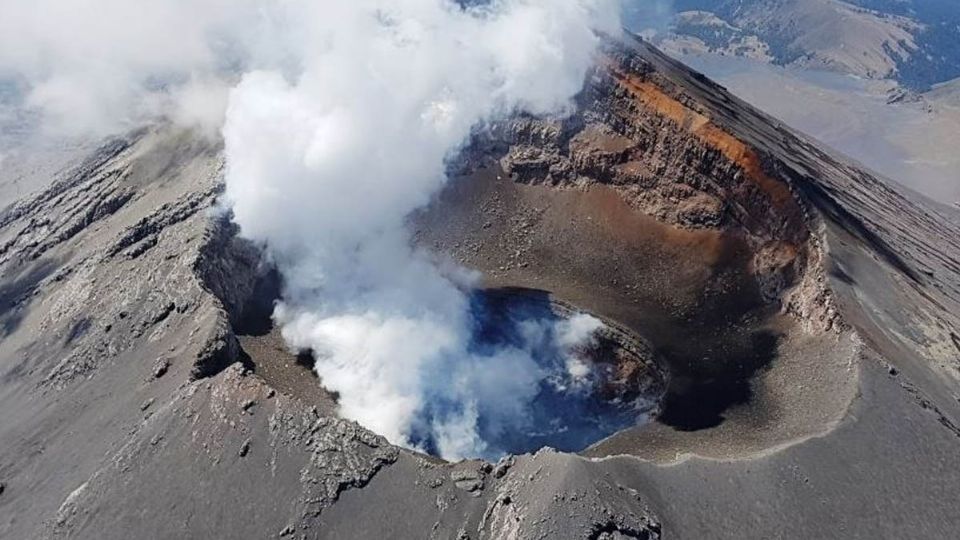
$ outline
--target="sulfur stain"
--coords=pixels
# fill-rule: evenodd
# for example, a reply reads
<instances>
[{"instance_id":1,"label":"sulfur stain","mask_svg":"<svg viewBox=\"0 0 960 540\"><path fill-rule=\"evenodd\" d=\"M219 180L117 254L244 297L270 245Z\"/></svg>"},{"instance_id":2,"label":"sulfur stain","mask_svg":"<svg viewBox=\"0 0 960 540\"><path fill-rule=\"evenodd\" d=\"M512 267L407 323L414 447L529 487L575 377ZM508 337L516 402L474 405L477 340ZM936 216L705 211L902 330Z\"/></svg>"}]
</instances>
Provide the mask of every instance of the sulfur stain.
<instances>
[{"instance_id":1,"label":"sulfur stain","mask_svg":"<svg viewBox=\"0 0 960 540\"><path fill-rule=\"evenodd\" d=\"M787 186L766 174L763 170L760 158L756 151L745 143L712 123L708 117L689 108L664 92L654 84L622 71L611 65L610 70L614 77L622 87L629 91L637 102L679 125L704 143L719 151L726 158L739 166L744 172L746 178L753 182L770 200L774 206L781 209L792 202L792 194Z\"/></svg>"}]
</instances>

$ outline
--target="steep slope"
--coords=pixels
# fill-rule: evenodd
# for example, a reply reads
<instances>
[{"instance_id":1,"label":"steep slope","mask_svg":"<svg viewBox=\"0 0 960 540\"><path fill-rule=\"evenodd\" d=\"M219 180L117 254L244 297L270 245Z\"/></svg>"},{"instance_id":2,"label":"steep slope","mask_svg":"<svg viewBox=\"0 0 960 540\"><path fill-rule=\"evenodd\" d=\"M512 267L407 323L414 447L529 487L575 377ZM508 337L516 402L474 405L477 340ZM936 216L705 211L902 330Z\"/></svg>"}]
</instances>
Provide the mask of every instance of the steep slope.
<instances>
[{"instance_id":1,"label":"steep slope","mask_svg":"<svg viewBox=\"0 0 960 540\"><path fill-rule=\"evenodd\" d=\"M951 537L960 526L956 500L960 471L960 231L952 211L905 193L789 130L642 42L609 43L571 118L512 118L480 133L450 169L455 178L430 206L411 218L419 242L484 272L488 285L538 288L640 334L662 353L671 386L657 421L619 433L578 455L546 450L493 463L449 463L389 445L383 439L335 416L335 401L280 343L266 316L282 284L213 205L222 179L219 144L163 125L110 142L47 187L0 212L0 407L0 536L15 538L243 537L590 538Z\"/></svg>"},{"instance_id":2,"label":"steep slope","mask_svg":"<svg viewBox=\"0 0 960 540\"><path fill-rule=\"evenodd\" d=\"M775 67L744 59L724 58L713 55L681 57L689 65L704 72L737 96L794 128L845 154L868 168L934 200L951 201L960 198L960 185L955 181L960 175L960 158L953 149L952 136L960 130L960 110L950 105L946 94L935 91L920 95L899 89L890 81L855 80L843 75Z\"/></svg>"}]
</instances>

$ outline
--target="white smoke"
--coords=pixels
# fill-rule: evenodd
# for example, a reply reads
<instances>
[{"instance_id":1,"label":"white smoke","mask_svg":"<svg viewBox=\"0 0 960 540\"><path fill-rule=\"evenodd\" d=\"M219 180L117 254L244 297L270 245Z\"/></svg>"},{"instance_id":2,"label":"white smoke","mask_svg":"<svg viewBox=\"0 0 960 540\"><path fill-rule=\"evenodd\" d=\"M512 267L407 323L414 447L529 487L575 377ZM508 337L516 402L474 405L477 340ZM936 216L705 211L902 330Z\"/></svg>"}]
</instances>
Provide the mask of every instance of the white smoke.
<instances>
[{"instance_id":1,"label":"white smoke","mask_svg":"<svg viewBox=\"0 0 960 540\"><path fill-rule=\"evenodd\" d=\"M580 313L573 316L566 320L562 321L558 324L557 341L561 349L568 352L565 356L565 367L570 380L576 387L583 387L589 383L589 378L592 373L591 365L581 357L570 352L577 347L588 344L596 338L597 332L604 327L603 323L598 319L589 315Z\"/></svg>"},{"instance_id":2,"label":"white smoke","mask_svg":"<svg viewBox=\"0 0 960 540\"><path fill-rule=\"evenodd\" d=\"M24 105L45 115L44 127L53 131L72 133L88 132L105 133L122 129L155 112L163 98L162 79L189 77L193 71L212 72L215 57L207 45L207 33L231 2L174 0L155 2L132 0L30 0L0 0L0 77L26 83Z\"/></svg>"},{"instance_id":3,"label":"white smoke","mask_svg":"<svg viewBox=\"0 0 960 540\"><path fill-rule=\"evenodd\" d=\"M521 110L535 114L564 114L595 59L599 33L619 33L619 0L493 0L468 7L452 0L39 0L0 0L0 85L16 89L18 104L41 118L44 128L64 132L112 133L160 117L222 131L228 163L225 199L244 235L265 244L285 279L284 300L274 315L291 347L314 350L323 384L340 394L341 413L387 436L393 442L435 450L445 457L492 456L502 452L488 441L500 430L520 428L529 420L526 410L547 375L524 345L479 352L471 348L470 289L475 278L463 270L439 268L429 255L412 248L403 220L428 201L445 184L445 164L478 126L493 118Z\"/></svg>"},{"instance_id":4,"label":"white smoke","mask_svg":"<svg viewBox=\"0 0 960 540\"><path fill-rule=\"evenodd\" d=\"M649 36L667 31L671 26L676 13L675 0L624 0L623 5L622 21L625 28L642 35Z\"/></svg>"},{"instance_id":5,"label":"white smoke","mask_svg":"<svg viewBox=\"0 0 960 540\"><path fill-rule=\"evenodd\" d=\"M427 203L444 183L445 162L483 120L519 109L538 114L563 112L581 88L598 43L597 31L617 32L618 22L615 3L603 0L497 2L482 10L469 11L442 0L365 0L327 6L319 13L305 5L303 34L311 36L298 58L301 70L293 81L276 71L249 73L231 94L224 132L228 158L227 197L244 234L267 243L287 282L284 301L275 314L290 345L315 351L317 371L326 386L340 394L341 413L401 444L414 445L431 440L440 454L451 458L495 454L503 449L487 447L479 423L506 428L521 425L545 375L527 351L512 347L482 354L469 350L472 327L466 284L446 276L425 254L412 249L403 221L410 212Z\"/></svg>"}]
</instances>

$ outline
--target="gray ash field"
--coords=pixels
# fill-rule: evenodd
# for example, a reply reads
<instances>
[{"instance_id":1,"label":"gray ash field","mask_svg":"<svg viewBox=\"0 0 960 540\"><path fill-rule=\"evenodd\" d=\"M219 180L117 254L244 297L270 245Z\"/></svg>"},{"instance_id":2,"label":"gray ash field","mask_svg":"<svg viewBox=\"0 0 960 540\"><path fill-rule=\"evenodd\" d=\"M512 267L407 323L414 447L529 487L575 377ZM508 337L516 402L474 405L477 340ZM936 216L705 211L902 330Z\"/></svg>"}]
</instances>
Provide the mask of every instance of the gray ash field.
<instances>
[{"instance_id":1,"label":"gray ash field","mask_svg":"<svg viewBox=\"0 0 960 540\"><path fill-rule=\"evenodd\" d=\"M607 321L618 348L585 354L610 368L597 403L647 399L644 420L607 427L562 451L545 448L491 462L450 462L399 447L337 415L337 399L310 370L311 358L290 354L269 316L282 281L213 205L223 187L222 145L190 132L159 124L103 143L51 178L44 169L12 168L2 187L38 186L0 215L0 538L872 538L956 538L960 525L960 225L957 210L917 196L806 139L640 41L608 43L571 116L562 120L516 117L479 132L450 168L453 179L430 205L409 218L417 244L480 272L489 291L521 291L546 311L582 310Z\"/></svg>"}]
</instances>

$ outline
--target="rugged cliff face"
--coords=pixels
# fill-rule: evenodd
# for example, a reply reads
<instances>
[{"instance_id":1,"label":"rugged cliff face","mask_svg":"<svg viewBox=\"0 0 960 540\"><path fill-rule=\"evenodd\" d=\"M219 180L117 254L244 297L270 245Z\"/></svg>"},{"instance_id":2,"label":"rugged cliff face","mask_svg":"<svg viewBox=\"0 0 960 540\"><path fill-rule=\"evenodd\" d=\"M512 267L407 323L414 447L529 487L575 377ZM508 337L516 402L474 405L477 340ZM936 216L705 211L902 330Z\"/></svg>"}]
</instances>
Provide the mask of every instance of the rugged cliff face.
<instances>
[{"instance_id":1,"label":"rugged cliff face","mask_svg":"<svg viewBox=\"0 0 960 540\"><path fill-rule=\"evenodd\" d=\"M410 219L417 243L483 272L487 287L546 291L557 304L590 311L635 341L634 353L608 357L620 367L612 395L627 395L645 368L664 375L665 390L653 421L602 440L578 455L546 450L493 463L449 463L392 446L378 436L336 417L336 400L308 370L309 360L288 353L268 317L282 282L214 205L223 174L219 143L161 125L109 142L45 188L0 212L0 536L106 538L190 536L238 537L681 538L718 537L950 537L960 526L955 500L960 479L960 360L960 237L955 212L901 190L809 142L641 42L610 43L571 115L563 119L513 118L484 128L450 166L453 179L431 205ZM630 358L657 359L651 368Z\"/></svg>"}]
</instances>

